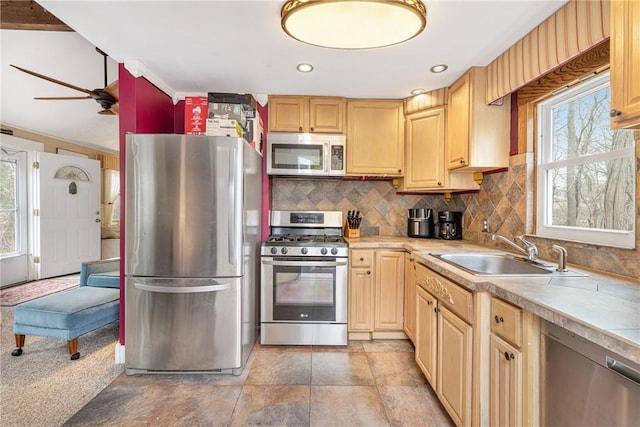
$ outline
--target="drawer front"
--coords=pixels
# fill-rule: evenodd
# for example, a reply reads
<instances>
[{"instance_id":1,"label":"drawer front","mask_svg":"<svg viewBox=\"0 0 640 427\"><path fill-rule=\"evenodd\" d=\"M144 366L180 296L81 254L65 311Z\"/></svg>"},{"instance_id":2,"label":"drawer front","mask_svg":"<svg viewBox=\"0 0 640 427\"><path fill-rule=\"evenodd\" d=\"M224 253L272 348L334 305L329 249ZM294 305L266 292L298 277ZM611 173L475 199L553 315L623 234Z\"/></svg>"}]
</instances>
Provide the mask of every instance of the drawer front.
<instances>
[{"instance_id":1,"label":"drawer front","mask_svg":"<svg viewBox=\"0 0 640 427\"><path fill-rule=\"evenodd\" d=\"M491 331L497 335L508 341L519 348L522 344L522 310L518 307L512 305L496 297L491 297Z\"/></svg>"},{"instance_id":2,"label":"drawer front","mask_svg":"<svg viewBox=\"0 0 640 427\"><path fill-rule=\"evenodd\" d=\"M473 324L473 293L469 291L418 263L416 263L416 283L430 293L437 297L438 300L453 312L464 320L469 324Z\"/></svg>"},{"instance_id":3,"label":"drawer front","mask_svg":"<svg viewBox=\"0 0 640 427\"><path fill-rule=\"evenodd\" d=\"M374 251L370 250L351 250L350 258L351 267L357 268L360 267L371 267L373 264L374 255Z\"/></svg>"}]
</instances>

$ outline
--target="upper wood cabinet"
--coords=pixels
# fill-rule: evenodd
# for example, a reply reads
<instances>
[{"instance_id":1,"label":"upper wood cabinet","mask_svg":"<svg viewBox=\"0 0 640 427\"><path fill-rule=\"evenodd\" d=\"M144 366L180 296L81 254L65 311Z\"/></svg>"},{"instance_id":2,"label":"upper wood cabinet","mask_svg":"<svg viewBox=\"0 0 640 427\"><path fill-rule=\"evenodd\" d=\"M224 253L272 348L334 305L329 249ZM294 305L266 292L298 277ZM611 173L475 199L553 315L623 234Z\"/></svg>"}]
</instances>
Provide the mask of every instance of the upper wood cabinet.
<instances>
[{"instance_id":1,"label":"upper wood cabinet","mask_svg":"<svg viewBox=\"0 0 640 427\"><path fill-rule=\"evenodd\" d=\"M344 134L344 127L346 102L344 98L336 97L315 97L293 96L269 96L268 103L269 125L269 131L278 132L295 132Z\"/></svg>"},{"instance_id":2,"label":"upper wood cabinet","mask_svg":"<svg viewBox=\"0 0 640 427\"><path fill-rule=\"evenodd\" d=\"M385 176L402 176L404 160L404 123L403 100L347 100L347 146L346 169L347 175Z\"/></svg>"},{"instance_id":3,"label":"upper wood cabinet","mask_svg":"<svg viewBox=\"0 0 640 427\"><path fill-rule=\"evenodd\" d=\"M485 105L485 95L487 83L487 72L486 67L472 67L449 88L448 103L447 139L446 163L449 170L464 168L465 171L485 171L508 167L509 163L510 117L510 98L505 96L502 100L502 105Z\"/></svg>"},{"instance_id":4,"label":"upper wood cabinet","mask_svg":"<svg viewBox=\"0 0 640 427\"><path fill-rule=\"evenodd\" d=\"M610 1L610 22L611 36L610 40L611 88L611 129L629 128L640 129L640 24L640 2L627 0Z\"/></svg>"},{"instance_id":5,"label":"upper wood cabinet","mask_svg":"<svg viewBox=\"0 0 640 427\"><path fill-rule=\"evenodd\" d=\"M446 107L443 106L408 115L405 119L405 172L398 189L400 191L424 192L466 190L476 190L480 187L473 179L473 175L469 173L450 172L445 163L445 145Z\"/></svg>"}]
</instances>

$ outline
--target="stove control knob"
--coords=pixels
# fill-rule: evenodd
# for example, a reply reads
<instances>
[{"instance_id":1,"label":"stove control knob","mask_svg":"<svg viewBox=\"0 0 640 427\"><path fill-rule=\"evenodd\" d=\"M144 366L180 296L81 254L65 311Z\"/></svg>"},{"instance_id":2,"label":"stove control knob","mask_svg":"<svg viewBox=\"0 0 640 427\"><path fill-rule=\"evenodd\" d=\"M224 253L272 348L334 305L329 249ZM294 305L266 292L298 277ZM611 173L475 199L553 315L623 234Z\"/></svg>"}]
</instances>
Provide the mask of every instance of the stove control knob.
<instances>
[{"instance_id":1,"label":"stove control knob","mask_svg":"<svg viewBox=\"0 0 640 427\"><path fill-rule=\"evenodd\" d=\"M276 247L272 247L270 250L271 254L277 254L277 249Z\"/></svg>"},{"instance_id":2,"label":"stove control knob","mask_svg":"<svg viewBox=\"0 0 640 427\"><path fill-rule=\"evenodd\" d=\"M284 247L281 249L281 253L283 254L287 254L288 252L288 248Z\"/></svg>"},{"instance_id":3,"label":"stove control knob","mask_svg":"<svg viewBox=\"0 0 640 427\"><path fill-rule=\"evenodd\" d=\"M333 255L337 255L338 253L338 249L334 247L334 248L331 249L331 254Z\"/></svg>"},{"instance_id":4,"label":"stove control knob","mask_svg":"<svg viewBox=\"0 0 640 427\"><path fill-rule=\"evenodd\" d=\"M326 255L328 251L326 247L325 249L324 246L321 250L321 254L324 255Z\"/></svg>"},{"instance_id":5,"label":"stove control knob","mask_svg":"<svg viewBox=\"0 0 640 427\"><path fill-rule=\"evenodd\" d=\"M301 252L304 256L305 255L308 253L308 249L305 247L304 246L301 250Z\"/></svg>"}]
</instances>

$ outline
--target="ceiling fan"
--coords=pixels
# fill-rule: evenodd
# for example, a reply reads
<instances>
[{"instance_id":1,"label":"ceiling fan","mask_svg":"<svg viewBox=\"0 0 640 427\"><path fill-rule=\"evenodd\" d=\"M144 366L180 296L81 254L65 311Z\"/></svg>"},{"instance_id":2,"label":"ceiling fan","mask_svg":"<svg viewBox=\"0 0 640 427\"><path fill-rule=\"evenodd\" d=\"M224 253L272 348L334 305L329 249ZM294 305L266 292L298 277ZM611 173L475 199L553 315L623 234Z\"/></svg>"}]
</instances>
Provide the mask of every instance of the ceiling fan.
<instances>
[{"instance_id":1,"label":"ceiling fan","mask_svg":"<svg viewBox=\"0 0 640 427\"><path fill-rule=\"evenodd\" d=\"M103 109L97 114L108 115L117 115L119 110L118 97L118 79L107 86L107 55L96 46L96 51L103 55L104 63L104 88L91 90L82 88L41 74L33 71L10 64L12 67L29 74L43 79L87 94L87 96L81 97L36 97L33 99L42 100L70 100L93 99L100 104Z\"/></svg>"}]
</instances>

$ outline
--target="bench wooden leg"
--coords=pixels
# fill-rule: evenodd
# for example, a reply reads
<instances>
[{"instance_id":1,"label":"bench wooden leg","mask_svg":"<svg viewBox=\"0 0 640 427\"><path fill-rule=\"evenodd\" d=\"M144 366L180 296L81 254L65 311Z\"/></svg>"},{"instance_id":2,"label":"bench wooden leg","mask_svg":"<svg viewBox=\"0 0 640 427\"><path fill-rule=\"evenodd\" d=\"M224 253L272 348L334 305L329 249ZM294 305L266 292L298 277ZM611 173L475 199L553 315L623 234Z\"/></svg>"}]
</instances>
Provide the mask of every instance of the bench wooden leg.
<instances>
[{"instance_id":1,"label":"bench wooden leg","mask_svg":"<svg viewBox=\"0 0 640 427\"><path fill-rule=\"evenodd\" d=\"M25 342L25 335L19 334L14 334L16 346L17 348L13 350L11 354L14 356L18 356L22 355L23 352L22 347L24 346Z\"/></svg>"},{"instance_id":2,"label":"bench wooden leg","mask_svg":"<svg viewBox=\"0 0 640 427\"><path fill-rule=\"evenodd\" d=\"M80 353L78 351L78 337L75 338L67 341L68 349L70 355L71 353L71 360L76 360L80 357Z\"/></svg>"}]
</instances>

